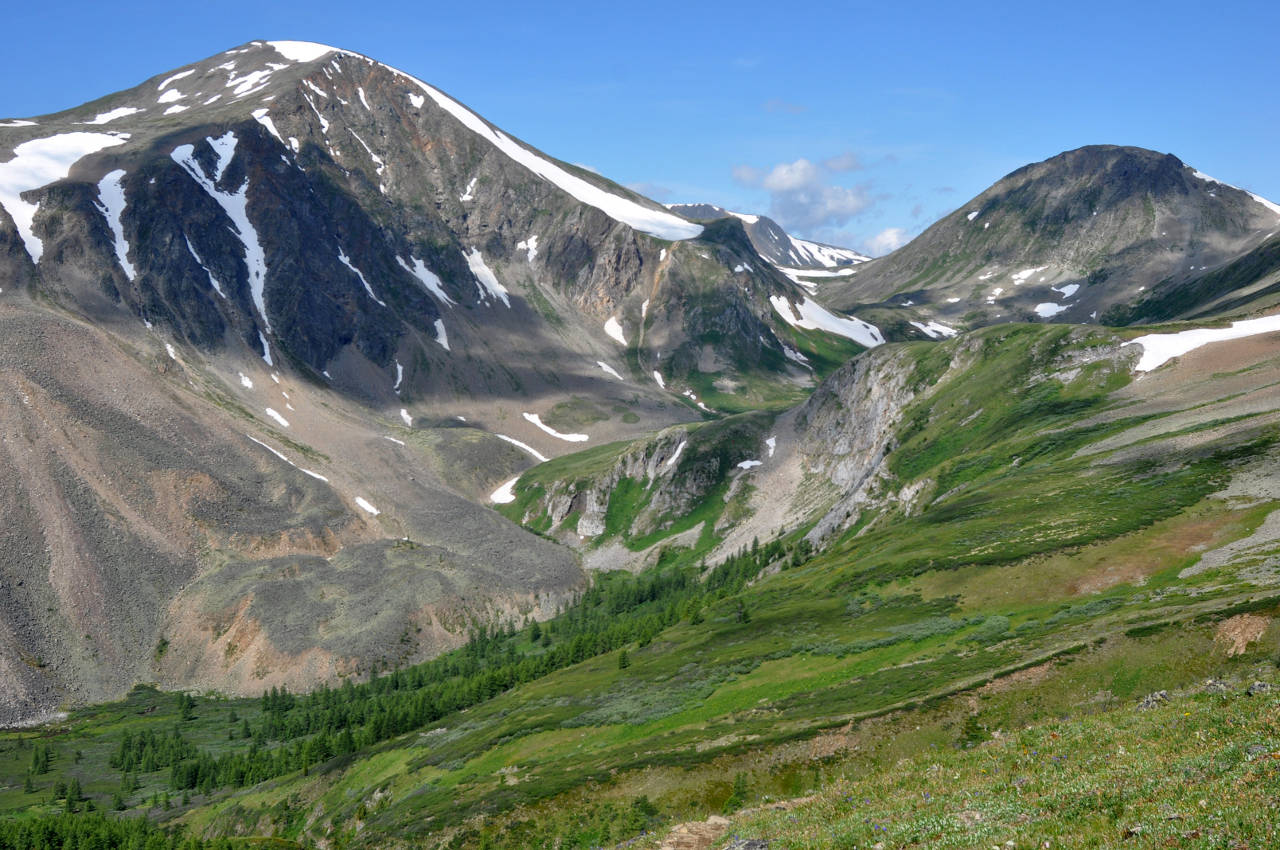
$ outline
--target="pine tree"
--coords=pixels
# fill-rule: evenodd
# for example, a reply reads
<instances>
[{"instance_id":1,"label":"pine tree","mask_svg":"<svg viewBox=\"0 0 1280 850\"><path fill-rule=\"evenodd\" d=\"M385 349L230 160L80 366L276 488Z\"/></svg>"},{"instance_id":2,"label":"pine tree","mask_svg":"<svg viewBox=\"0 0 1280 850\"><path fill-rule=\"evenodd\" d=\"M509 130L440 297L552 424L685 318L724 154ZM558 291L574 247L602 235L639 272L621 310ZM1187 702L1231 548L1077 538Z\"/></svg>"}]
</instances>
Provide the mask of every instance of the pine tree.
<instances>
[{"instance_id":1,"label":"pine tree","mask_svg":"<svg viewBox=\"0 0 1280 850\"><path fill-rule=\"evenodd\" d=\"M620 654L618 660L618 667L621 671L627 669L631 664L627 650L623 649Z\"/></svg>"}]
</instances>

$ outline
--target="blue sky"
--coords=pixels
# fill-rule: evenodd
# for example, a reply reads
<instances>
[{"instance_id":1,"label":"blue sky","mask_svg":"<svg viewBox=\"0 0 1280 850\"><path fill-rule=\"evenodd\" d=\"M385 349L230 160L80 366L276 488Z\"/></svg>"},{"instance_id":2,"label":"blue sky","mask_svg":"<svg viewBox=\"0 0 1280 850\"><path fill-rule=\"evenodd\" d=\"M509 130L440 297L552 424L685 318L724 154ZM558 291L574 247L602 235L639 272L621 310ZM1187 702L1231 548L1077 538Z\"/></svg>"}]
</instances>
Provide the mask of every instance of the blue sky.
<instances>
[{"instance_id":1,"label":"blue sky","mask_svg":"<svg viewBox=\"0 0 1280 850\"><path fill-rule=\"evenodd\" d=\"M1021 165L1088 143L1133 144L1173 153L1206 173L1280 202L1280 13L1275 2L883 3L688 2L515 4L487 2L257 2L104 4L76 2L11 4L4 14L10 36L0 57L0 117L22 117L64 109L255 38L312 40L360 51L441 87L502 128L559 158L590 167L665 202L704 201L772 215L798 235L883 253Z\"/></svg>"}]
</instances>

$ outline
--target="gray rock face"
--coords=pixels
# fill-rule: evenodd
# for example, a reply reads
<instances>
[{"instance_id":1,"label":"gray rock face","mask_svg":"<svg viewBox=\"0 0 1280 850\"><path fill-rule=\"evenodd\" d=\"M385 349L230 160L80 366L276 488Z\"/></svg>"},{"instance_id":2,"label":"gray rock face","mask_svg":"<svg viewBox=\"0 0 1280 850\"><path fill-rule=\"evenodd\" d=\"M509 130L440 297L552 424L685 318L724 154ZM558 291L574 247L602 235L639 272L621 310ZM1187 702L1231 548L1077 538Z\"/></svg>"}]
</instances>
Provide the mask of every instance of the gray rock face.
<instances>
[{"instance_id":1,"label":"gray rock face","mask_svg":"<svg viewBox=\"0 0 1280 850\"><path fill-rule=\"evenodd\" d=\"M0 128L0 158L72 133L97 139L59 181L32 187L22 197L35 207L30 235L19 234L15 219L0 213L0 281L35 288L94 321L142 320L207 352L246 351L327 378L337 388L370 401L403 394L541 395L563 389L549 374L589 364L606 352L631 361L641 377L656 369L678 383L710 348L727 371L786 371L781 340L790 331L769 306L770 295L799 296L793 283L759 264L737 221L695 240L702 228L608 180L561 163L502 133L436 90L373 60L339 50L280 50L268 42L253 42L77 109L37 119L35 125ZM609 318L618 322L628 343L620 350L604 329ZM112 180L121 194L114 206L105 201Z\"/></svg>"}]
</instances>

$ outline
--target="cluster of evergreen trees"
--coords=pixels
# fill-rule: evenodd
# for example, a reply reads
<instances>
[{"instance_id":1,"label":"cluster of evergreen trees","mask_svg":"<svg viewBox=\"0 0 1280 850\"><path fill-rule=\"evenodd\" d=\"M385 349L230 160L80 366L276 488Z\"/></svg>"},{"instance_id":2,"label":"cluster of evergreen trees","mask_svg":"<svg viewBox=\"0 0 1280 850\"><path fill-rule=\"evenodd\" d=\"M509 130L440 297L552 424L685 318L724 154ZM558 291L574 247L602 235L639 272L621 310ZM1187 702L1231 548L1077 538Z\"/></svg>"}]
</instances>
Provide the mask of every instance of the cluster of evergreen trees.
<instances>
[{"instance_id":1,"label":"cluster of evergreen trees","mask_svg":"<svg viewBox=\"0 0 1280 850\"><path fill-rule=\"evenodd\" d=\"M97 814L83 814L72 817L52 815L33 818L0 820L0 850L95 850L109 848L121 850L230 850L234 845L226 839L205 840L162 829L141 818L112 818Z\"/></svg>"}]
</instances>

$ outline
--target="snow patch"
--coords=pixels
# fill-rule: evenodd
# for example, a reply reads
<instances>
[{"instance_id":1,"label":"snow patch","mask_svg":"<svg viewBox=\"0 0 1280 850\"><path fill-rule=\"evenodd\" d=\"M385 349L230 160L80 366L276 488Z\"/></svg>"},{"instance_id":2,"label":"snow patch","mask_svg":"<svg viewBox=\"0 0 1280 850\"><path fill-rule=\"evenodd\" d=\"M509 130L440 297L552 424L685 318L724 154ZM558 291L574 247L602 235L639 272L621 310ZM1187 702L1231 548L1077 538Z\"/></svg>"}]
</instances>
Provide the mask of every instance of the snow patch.
<instances>
[{"instance_id":1,"label":"snow patch","mask_svg":"<svg viewBox=\"0 0 1280 850\"><path fill-rule=\"evenodd\" d=\"M1027 281L1033 275L1044 270L1048 266L1025 269L1010 275L1016 286L1020 285Z\"/></svg>"},{"instance_id":2,"label":"snow patch","mask_svg":"<svg viewBox=\"0 0 1280 850\"><path fill-rule=\"evenodd\" d=\"M351 263L350 259L340 247L339 250L339 260L353 272L359 279L370 298L381 306L386 307L386 303L377 297L370 285L362 273Z\"/></svg>"},{"instance_id":3,"label":"snow patch","mask_svg":"<svg viewBox=\"0 0 1280 850\"><path fill-rule=\"evenodd\" d=\"M395 362L396 372L396 379L392 390L398 393L403 380L403 366L396 358Z\"/></svg>"},{"instance_id":4,"label":"snow patch","mask_svg":"<svg viewBox=\"0 0 1280 850\"><path fill-rule=\"evenodd\" d=\"M262 331L259 331L259 338L263 351L261 356L268 366L274 366L271 355L268 342Z\"/></svg>"},{"instance_id":5,"label":"snow patch","mask_svg":"<svg viewBox=\"0 0 1280 850\"><path fill-rule=\"evenodd\" d=\"M490 502L498 504L508 504L515 501L514 486L518 481L520 476L516 476L498 487L490 496Z\"/></svg>"},{"instance_id":6,"label":"snow patch","mask_svg":"<svg viewBox=\"0 0 1280 850\"><path fill-rule=\"evenodd\" d=\"M621 325L616 317L611 316L604 324L604 330L610 337L620 344L624 346L628 344Z\"/></svg>"},{"instance_id":7,"label":"snow patch","mask_svg":"<svg viewBox=\"0 0 1280 850\"><path fill-rule=\"evenodd\" d=\"M289 422L278 412L271 408L266 408L265 413L283 427L289 427Z\"/></svg>"},{"instance_id":8,"label":"snow patch","mask_svg":"<svg viewBox=\"0 0 1280 850\"><path fill-rule=\"evenodd\" d=\"M252 112L252 117L263 126L279 141L283 144L284 141L268 114L269 110L265 108L261 108Z\"/></svg>"},{"instance_id":9,"label":"snow patch","mask_svg":"<svg viewBox=\"0 0 1280 850\"><path fill-rule=\"evenodd\" d=\"M429 270L422 261L410 255L411 266L397 255L396 259L400 266L417 278L430 293L451 307L456 303L445 293L440 278Z\"/></svg>"},{"instance_id":10,"label":"snow patch","mask_svg":"<svg viewBox=\"0 0 1280 850\"><path fill-rule=\"evenodd\" d=\"M408 93L408 97L414 108L420 109L423 105L425 101L425 97L424 96L412 93Z\"/></svg>"},{"instance_id":11,"label":"snow patch","mask_svg":"<svg viewBox=\"0 0 1280 850\"><path fill-rule=\"evenodd\" d=\"M468 184L463 194L458 198L462 202L467 202L473 200L473 192L477 182L478 178L473 177Z\"/></svg>"},{"instance_id":12,"label":"snow patch","mask_svg":"<svg viewBox=\"0 0 1280 850\"><path fill-rule=\"evenodd\" d=\"M584 442L589 440L589 436L584 434L566 434L558 431L543 423L539 415L522 411L523 418L548 434L558 439L570 442Z\"/></svg>"},{"instance_id":13,"label":"snow patch","mask_svg":"<svg viewBox=\"0 0 1280 850\"><path fill-rule=\"evenodd\" d=\"M765 440L768 451L768 457L771 458L774 456L776 448L776 436L771 436Z\"/></svg>"},{"instance_id":14,"label":"snow patch","mask_svg":"<svg viewBox=\"0 0 1280 850\"><path fill-rule=\"evenodd\" d=\"M673 454L667 460L664 464L664 468L670 468L676 463L687 445L687 440L681 442L677 447Z\"/></svg>"},{"instance_id":15,"label":"snow patch","mask_svg":"<svg viewBox=\"0 0 1280 850\"><path fill-rule=\"evenodd\" d=\"M240 188L230 192L218 189L217 185L234 155L238 140L231 130L219 138L207 138L217 158L212 176L206 175L201 165L195 158L193 144L180 145L172 151L171 156L221 207L231 221L245 251L244 259L248 270L251 297L267 330L271 329L270 321L266 313L264 295L267 269L264 251L247 213L247 192L249 181L247 175ZM264 359L271 363L264 339Z\"/></svg>"},{"instance_id":16,"label":"snow patch","mask_svg":"<svg viewBox=\"0 0 1280 850\"><path fill-rule=\"evenodd\" d=\"M489 297L500 299L506 307L510 307L508 291L498 280L495 274L486 264L479 250L473 247L465 256L470 269L480 285L481 299L487 302Z\"/></svg>"},{"instance_id":17,"label":"snow patch","mask_svg":"<svg viewBox=\"0 0 1280 850\"><path fill-rule=\"evenodd\" d=\"M1073 284L1067 284L1061 287L1050 287L1054 291L1059 292L1064 299L1069 299L1080 289L1080 285L1072 283Z\"/></svg>"},{"instance_id":18,"label":"snow patch","mask_svg":"<svg viewBox=\"0 0 1280 850\"><path fill-rule=\"evenodd\" d=\"M527 444L506 435L495 433L494 436L520 448L530 454L541 462L546 462L549 458L539 452Z\"/></svg>"},{"instance_id":19,"label":"snow patch","mask_svg":"<svg viewBox=\"0 0 1280 850\"><path fill-rule=\"evenodd\" d=\"M407 444L403 441L393 437L384 435L384 439L392 442L403 447Z\"/></svg>"},{"instance_id":20,"label":"snow patch","mask_svg":"<svg viewBox=\"0 0 1280 850\"><path fill-rule=\"evenodd\" d=\"M517 243L517 249L527 251L528 257L528 261L532 263L537 253L537 249L538 235L530 235L527 239Z\"/></svg>"},{"instance_id":21,"label":"snow patch","mask_svg":"<svg viewBox=\"0 0 1280 850\"><path fill-rule=\"evenodd\" d=\"M920 330L927 336L933 339L949 338L957 335L958 331L952 328L935 321L930 321L926 323L911 321L910 324Z\"/></svg>"},{"instance_id":22,"label":"snow patch","mask_svg":"<svg viewBox=\"0 0 1280 850\"><path fill-rule=\"evenodd\" d=\"M189 69L174 74L164 79L157 88L157 91L162 91L166 88L173 82L188 77L195 73L195 69Z\"/></svg>"},{"instance_id":23,"label":"snow patch","mask_svg":"<svg viewBox=\"0 0 1280 850\"><path fill-rule=\"evenodd\" d=\"M653 370L652 375L653 378L660 388L665 390L666 386L663 377L658 370Z\"/></svg>"},{"instance_id":24,"label":"snow patch","mask_svg":"<svg viewBox=\"0 0 1280 850\"><path fill-rule=\"evenodd\" d=\"M99 114L93 119L83 123L89 125L100 125L108 123L117 119L144 111L143 109L134 107L120 107L109 111Z\"/></svg>"},{"instance_id":25,"label":"snow patch","mask_svg":"<svg viewBox=\"0 0 1280 850\"><path fill-rule=\"evenodd\" d=\"M745 460L737 464L737 467L741 469L746 470L763 465L762 461L751 459L753 460Z\"/></svg>"},{"instance_id":26,"label":"snow patch","mask_svg":"<svg viewBox=\"0 0 1280 850\"><path fill-rule=\"evenodd\" d=\"M244 388L253 389L254 385L251 379L241 372L238 375L240 383Z\"/></svg>"},{"instance_id":27,"label":"snow patch","mask_svg":"<svg viewBox=\"0 0 1280 850\"><path fill-rule=\"evenodd\" d=\"M597 365L608 374L619 380L625 380L621 374L620 374L610 366L602 361L596 361Z\"/></svg>"},{"instance_id":28,"label":"snow patch","mask_svg":"<svg viewBox=\"0 0 1280 850\"><path fill-rule=\"evenodd\" d=\"M355 502L361 509L374 516L380 515L381 511L361 496L356 496L354 500Z\"/></svg>"},{"instance_id":29,"label":"snow patch","mask_svg":"<svg viewBox=\"0 0 1280 850\"><path fill-rule=\"evenodd\" d=\"M451 351L448 341L445 325L441 319L437 319L434 324L436 335L436 342L440 345L447 351Z\"/></svg>"},{"instance_id":30,"label":"snow patch","mask_svg":"<svg viewBox=\"0 0 1280 850\"><path fill-rule=\"evenodd\" d=\"M176 89L171 89L164 92L157 98L157 103L162 104L175 102L186 97L186 95Z\"/></svg>"},{"instance_id":31,"label":"snow patch","mask_svg":"<svg viewBox=\"0 0 1280 850\"><path fill-rule=\"evenodd\" d=\"M34 235L32 224L38 208L38 202L27 202L21 195L67 177L73 165L83 157L109 147L122 144L130 137L125 134L109 134L85 132L72 132L24 142L16 146L9 161L0 164L0 203L13 219L25 246L33 261L38 263L43 253L43 241Z\"/></svg>"},{"instance_id":32,"label":"snow patch","mask_svg":"<svg viewBox=\"0 0 1280 850\"><path fill-rule=\"evenodd\" d=\"M1135 367L1135 371L1144 372L1153 370L1170 360L1209 343L1231 340L1266 333L1280 331L1280 314L1260 318L1236 321L1228 328L1201 328L1166 334L1151 334L1138 337L1123 345L1141 345L1144 352Z\"/></svg>"},{"instance_id":33,"label":"snow patch","mask_svg":"<svg viewBox=\"0 0 1280 850\"><path fill-rule=\"evenodd\" d=\"M367 99L364 91L362 87L358 87L357 90L358 96L362 104L367 110L372 111L372 108L369 103Z\"/></svg>"},{"instance_id":34,"label":"snow patch","mask_svg":"<svg viewBox=\"0 0 1280 850\"><path fill-rule=\"evenodd\" d=\"M405 408L401 408L399 412L400 417L407 427L412 427L413 423L413 419L412 417Z\"/></svg>"},{"instance_id":35,"label":"snow patch","mask_svg":"<svg viewBox=\"0 0 1280 850\"><path fill-rule=\"evenodd\" d=\"M321 125L322 133L327 134L329 127L329 121L323 117L309 96L304 93L303 95L304 99L311 108Z\"/></svg>"},{"instance_id":36,"label":"snow patch","mask_svg":"<svg viewBox=\"0 0 1280 850\"><path fill-rule=\"evenodd\" d=\"M831 278L849 276L857 273L856 269L845 267L833 270L821 269L803 269L778 266L778 270L794 282L803 286L812 286L800 278Z\"/></svg>"},{"instance_id":37,"label":"snow patch","mask_svg":"<svg viewBox=\"0 0 1280 850\"><path fill-rule=\"evenodd\" d=\"M128 258L129 246L123 231L122 218L126 205L123 182L126 171L119 169L107 173L98 184L100 202L95 205L105 218L113 236L115 253L121 267L130 281L136 279L136 270Z\"/></svg>"},{"instance_id":38,"label":"snow patch","mask_svg":"<svg viewBox=\"0 0 1280 850\"><path fill-rule=\"evenodd\" d=\"M325 45L309 42L284 40L286 41L270 41L266 43L287 59L294 62L311 62L336 51L336 49Z\"/></svg>"},{"instance_id":39,"label":"snow patch","mask_svg":"<svg viewBox=\"0 0 1280 850\"><path fill-rule=\"evenodd\" d=\"M1038 304L1034 307L1034 312L1042 318L1050 318L1067 310L1069 306L1047 302Z\"/></svg>"},{"instance_id":40,"label":"snow patch","mask_svg":"<svg viewBox=\"0 0 1280 850\"><path fill-rule=\"evenodd\" d=\"M804 297L797 306L785 296L775 295L770 297L770 301L777 313L790 325L809 330L821 330L850 339L868 348L884 344L884 339L878 328L855 317L842 317L832 313L818 303Z\"/></svg>"}]
</instances>

